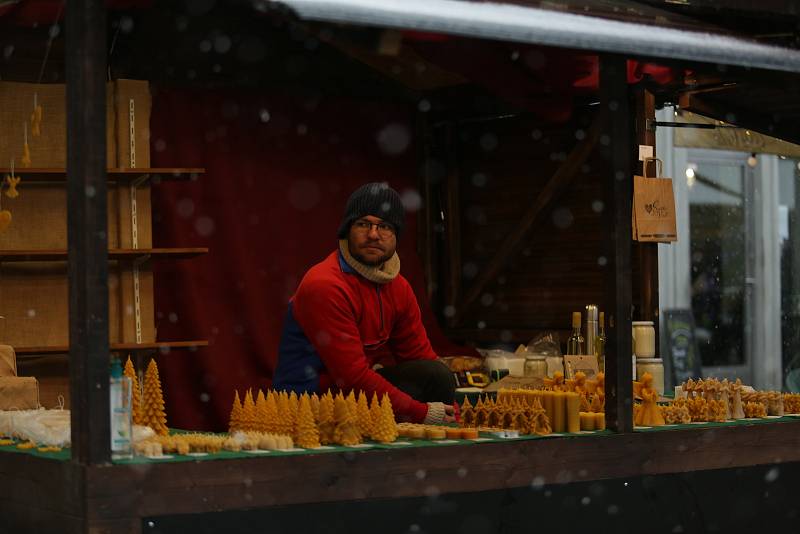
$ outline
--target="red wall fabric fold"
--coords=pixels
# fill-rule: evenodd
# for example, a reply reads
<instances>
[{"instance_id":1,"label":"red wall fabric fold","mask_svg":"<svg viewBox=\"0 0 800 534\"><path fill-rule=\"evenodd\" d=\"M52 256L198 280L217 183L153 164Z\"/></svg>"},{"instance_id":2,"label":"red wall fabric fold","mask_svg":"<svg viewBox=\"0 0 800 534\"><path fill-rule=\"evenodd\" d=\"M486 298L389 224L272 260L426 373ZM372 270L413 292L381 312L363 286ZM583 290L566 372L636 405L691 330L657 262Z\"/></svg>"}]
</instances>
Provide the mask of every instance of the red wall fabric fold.
<instances>
[{"instance_id":1,"label":"red wall fabric fold","mask_svg":"<svg viewBox=\"0 0 800 534\"><path fill-rule=\"evenodd\" d=\"M206 246L210 253L192 260L164 261L154 263L157 340L208 338L211 346L193 351L174 351L159 358L170 426L189 429L225 430L235 390L269 387L288 301L305 271L336 248L336 232L349 193L367 181L387 181L404 196L408 209L407 230L399 245L403 273L415 288L431 343L440 354L466 353L443 337L424 294L424 275L416 249L416 210L420 204L417 189L418 164L411 107L383 102L311 95L269 94L241 91L197 91L184 89L155 91L151 124L152 167L204 167L207 171L195 181L164 181L152 187L154 247Z\"/></svg>"}]
</instances>

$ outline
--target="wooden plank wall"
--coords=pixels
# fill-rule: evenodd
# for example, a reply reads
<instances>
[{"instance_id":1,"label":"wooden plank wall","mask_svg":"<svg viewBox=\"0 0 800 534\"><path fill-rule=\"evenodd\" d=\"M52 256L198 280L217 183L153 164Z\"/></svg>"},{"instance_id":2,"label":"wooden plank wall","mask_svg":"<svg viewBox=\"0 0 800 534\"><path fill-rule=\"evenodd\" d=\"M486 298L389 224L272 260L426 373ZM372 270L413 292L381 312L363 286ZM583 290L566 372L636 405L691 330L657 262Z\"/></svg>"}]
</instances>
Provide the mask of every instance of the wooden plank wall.
<instances>
[{"instance_id":1,"label":"wooden plank wall","mask_svg":"<svg viewBox=\"0 0 800 534\"><path fill-rule=\"evenodd\" d=\"M571 311L583 311L585 304L595 303L604 311L607 307L605 291L606 267L611 251L605 250L605 235L609 230L608 215L605 211L603 185L610 169L597 144L568 188L545 208L506 265L471 305L458 311L460 320L446 330L455 339L484 345L492 342L526 343L540 330L560 330L563 336L569 332ZM437 286L442 289L453 285L452 276L460 276L460 295L466 293L492 258L508 234L514 231L524 213L577 144L586 136L597 108L587 107L575 113L571 121L565 124L546 124L529 115L490 121L457 124L454 135L457 158L439 154L440 159L457 165L457 169L448 168L449 182L457 175L460 227L449 233L446 229L434 253L447 260L451 235L458 240L461 265L448 265ZM448 199L448 179L440 182L440 198ZM437 216L440 208L447 214L447 203L432 210ZM447 295L439 294L439 301L447 303ZM638 298L638 290L634 283L634 303ZM447 147L446 143L438 142L437 147Z\"/></svg>"}]
</instances>

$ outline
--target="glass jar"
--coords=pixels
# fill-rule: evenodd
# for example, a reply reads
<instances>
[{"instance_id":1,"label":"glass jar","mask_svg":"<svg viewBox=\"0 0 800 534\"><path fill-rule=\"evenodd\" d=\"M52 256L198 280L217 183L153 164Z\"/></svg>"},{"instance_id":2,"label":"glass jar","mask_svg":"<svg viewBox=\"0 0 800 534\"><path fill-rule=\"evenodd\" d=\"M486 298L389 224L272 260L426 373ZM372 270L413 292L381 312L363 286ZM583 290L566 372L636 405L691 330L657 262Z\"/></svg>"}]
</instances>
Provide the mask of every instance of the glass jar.
<instances>
[{"instance_id":1,"label":"glass jar","mask_svg":"<svg viewBox=\"0 0 800 534\"><path fill-rule=\"evenodd\" d=\"M636 321L632 323L632 330L633 352L638 358L655 358L655 334L654 323L651 321Z\"/></svg>"},{"instance_id":2,"label":"glass jar","mask_svg":"<svg viewBox=\"0 0 800 534\"><path fill-rule=\"evenodd\" d=\"M528 355L525 360L524 367L524 377L535 377L544 379L547 375L547 362L545 356L541 355Z\"/></svg>"},{"instance_id":3,"label":"glass jar","mask_svg":"<svg viewBox=\"0 0 800 534\"><path fill-rule=\"evenodd\" d=\"M653 388L657 391L659 395L663 396L664 392L664 372L663 359L657 358L638 358L636 363L637 379L640 380L644 373L650 373L653 378Z\"/></svg>"}]
</instances>

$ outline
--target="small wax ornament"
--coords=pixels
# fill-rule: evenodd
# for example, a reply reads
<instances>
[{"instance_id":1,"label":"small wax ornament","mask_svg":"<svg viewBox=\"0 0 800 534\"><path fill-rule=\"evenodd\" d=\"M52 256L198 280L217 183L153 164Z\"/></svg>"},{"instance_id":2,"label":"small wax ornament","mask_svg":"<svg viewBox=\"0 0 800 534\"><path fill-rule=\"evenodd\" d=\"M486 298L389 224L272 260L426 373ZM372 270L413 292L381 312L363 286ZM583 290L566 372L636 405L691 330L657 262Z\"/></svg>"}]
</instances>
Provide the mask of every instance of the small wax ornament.
<instances>
[{"instance_id":1,"label":"small wax ornament","mask_svg":"<svg viewBox=\"0 0 800 534\"><path fill-rule=\"evenodd\" d=\"M741 393L741 382L738 378L735 384L731 384L732 398L731 402L732 404L731 411L731 415L733 419L743 419L745 415L742 402Z\"/></svg>"},{"instance_id":2,"label":"small wax ornament","mask_svg":"<svg viewBox=\"0 0 800 534\"><path fill-rule=\"evenodd\" d=\"M24 167L30 167L32 163L30 150L27 138L27 124L25 124L25 130L22 156L20 160L20 164Z\"/></svg>"},{"instance_id":3,"label":"small wax ornament","mask_svg":"<svg viewBox=\"0 0 800 534\"><path fill-rule=\"evenodd\" d=\"M605 377L603 372L599 372L596 376L594 381L591 381L592 396L591 411L597 413L604 412L605 408L605 386L604 381Z\"/></svg>"},{"instance_id":4,"label":"small wax ornament","mask_svg":"<svg viewBox=\"0 0 800 534\"><path fill-rule=\"evenodd\" d=\"M143 421L141 406L141 400L142 396L137 374L134 368L132 360L129 355L124 368L124 376L125 376L131 379L132 397L131 401L132 411L132 418L133 424L142 425Z\"/></svg>"},{"instance_id":5,"label":"small wax ornament","mask_svg":"<svg viewBox=\"0 0 800 534\"><path fill-rule=\"evenodd\" d=\"M151 359L148 365L145 376L142 399L142 405L143 421L146 426L150 426L158 435L168 435L167 421L163 396L157 365L154 359Z\"/></svg>"},{"instance_id":6,"label":"small wax ornament","mask_svg":"<svg viewBox=\"0 0 800 534\"><path fill-rule=\"evenodd\" d=\"M361 443L361 436L357 424L355 414L350 413L347 406L347 402L340 393L335 399L334 404L334 420L335 426L333 440L336 443L347 446L356 445Z\"/></svg>"},{"instance_id":7,"label":"small wax ornament","mask_svg":"<svg viewBox=\"0 0 800 534\"><path fill-rule=\"evenodd\" d=\"M464 401L460 409L460 426L465 427L471 427L475 426L475 413L473 408L467 397L465 395Z\"/></svg>"},{"instance_id":8,"label":"small wax ornament","mask_svg":"<svg viewBox=\"0 0 800 534\"><path fill-rule=\"evenodd\" d=\"M359 392L357 401L356 410L357 421L362 438L369 438L372 434L372 421L369 407L366 394L362 391Z\"/></svg>"},{"instance_id":9,"label":"small wax ornament","mask_svg":"<svg viewBox=\"0 0 800 534\"><path fill-rule=\"evenodd\" d=\"M653 376L649 373L644 373L642 377L638 393L642 400L641 408L637 412L633 423L640 426L661 426L665 424L664 419L657 405L658 392L653 388Z\"/></svg>"},{"instance_id":10,"label":"small wax ornament","mask_svg":"<svg viewBox=\"0 0 800 534\"><path fill-rule=\"evenodd\" d=\"M242 426L243 422L242 418L243 416L243 410L238 391L235 391L235 395L229 419L229 432L233 432L243 430Z\"/></svg>"},{"instance_id":11,"label":"small wax ornament","mask_svg":"<svg viewBox=\"0 0 800 534\"><path fill-rule=\"evenodd\" d=\"M502 426L502 421L504 413L503 414L504 410L502 406L499 406L490 398L486 404L488 413L488 418L486 423L487 427L498 428Z\"/></svg>"},{"instance_id":12,"label":"small wax ornament","mask_svg":"<svg viewBox=\"0 0 800 534\"><path fill-rule=\"evenodd\" d=\"M767 410L765 404L758 402L750 401L745 403L744 408L744 412L747 418L767 418Z\"/></svg>"},{"instance_id":13,"label":"small wax ornament","mask_svg":"<svg viewBox=\"0 0 800 534\"><path fill-rule=\"evenodd\" d=\"M2 210L0 213L0 232L4 231L10 224L12 219L11 211L6 210Z\"/></svg>"},{"instance_id":14,"label":"small wax ornament","mask_svg":"<svg viewBox=\"0 0 800 534\"><path fill-rule=\"evenodd\" d=\"M8 188L5 192L5 195L9 198L16 198L19 196L19 192L16 190L17 186L21 180L20 176L6 175L6 181L8 184Z\"/></svg>"},{"instance_id":15,"label":"small wax ornament","mask_svg":"<svg viewBox=\"0 0 800 534\"><path fill-rule=\"evenodd\" d=\"M518 430L521 435L531 434L531 420L528 414L524 410L520 410L512 413L512 419L511 424L507 427L514 430Z\"/></svg>"},{"instance_id":16,"label":"small wax ornament","mask_svg":"<svg viewBox=\"0 0 800 534\"><path fill-rule=\"evenodd\" d=\"M785 393L783 396L784 408L786 414L796 414L800 413L800 394ZM741 399L739 400L740 404L741 404Z\"/></svg>"},{"instance_id":17,"label":"small wax ornament","mask_svg":"<svg viewBox=\"0 0 800 534\"><path fill-rule=\"evenodd\" d=\"M564 375L560 371L556 371L553 375L553 378L544 378L544 385L550 387L554 391L565 391L567 387L564 380Z\"/></svg>"},{"instance_id":18,"label":"small wax ornament","mask_svg":"<svg viewBox=\"0 0 800 534\"><path fill-rule=\"evenodd\" d=\"M581 394L585 392L587 388L587 383L586 385L587 379L586 374L582 371L577 371L574 376L574 392Z\"/></svg>"},{"instance_id":19,"label":"small wax ornament","mask_svg":"<svg viewBox=\"0 0 800 534\"><path fill-rule=\"evenodd\" d=\"M479 397L475 407L475 427L481 427L486 426L489 419L489 411L487 407L483 401L483 397Z\"/></svg>"},{"instance_id":20,"label":"small wax ornament","mask_svg":"<svg viewBox=\"0 0 800 534\"><path fill-rule=\"evenodd\" d=\"M530 417L530 433L540 435L547 435L552 433L552 428L551 423L546 414L544 409L540 406L533 410L533 412Z\"/></svg>"},{"instance_id":21,"label":"small wax ornament","mask_svg":"<svg viewBox=\"0 0 800 534\"><path fill-rule=\"evenodd\" d=\"M322 444L328 444L333 442L335 429L334 414L334 402L330 391L323 395L320 401L319 422L320 440Z\"/></svg>"},{"instance_id":22,"label":"small wax ornament","mask_svg":"<svg viewBox=\"0 0 800 534\"><path fill-rule=\"evenodd\" d=\"M305 392L300 398L299 402L296 429L295 442L299 447L306 448L316 448L320 447L320 442L319 431L315 422L308 395Z\"/></svg>"},{"instance_id":23,"label":"small wax ornament","mask_svg":"<svg viewBox=\"0 0 800 534\"><path fill-rule=\"evenodd\" d=\"M43 109L42 105L38 103L38 94L34 93L34 108L31 114L31 133L33 137L37 137L41 135L41 126L43 114Z\"/></svg>"},{"instance_id":24,"label":"small wax ornament","mask_svg":"<svg viewBox=\"0 0 800 534\"><path fill-rule=\"evenodd\" d=\"M386 443L392 442L396 440L398 433L397 426L391 404L388 394L384 394L380 404L378 420L374 424L374 430L372 436L375 441Z\"/></svg>"}]
</instances>

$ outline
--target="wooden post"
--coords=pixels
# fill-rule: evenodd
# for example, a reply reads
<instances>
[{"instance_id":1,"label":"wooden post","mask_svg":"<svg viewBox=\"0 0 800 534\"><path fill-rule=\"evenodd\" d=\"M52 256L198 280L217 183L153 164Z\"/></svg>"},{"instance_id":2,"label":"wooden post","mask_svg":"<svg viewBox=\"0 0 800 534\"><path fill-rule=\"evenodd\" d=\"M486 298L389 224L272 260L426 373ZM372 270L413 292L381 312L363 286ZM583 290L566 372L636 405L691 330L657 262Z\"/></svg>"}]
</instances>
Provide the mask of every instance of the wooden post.
<instances>
[{"instance_id":1,"label":"wooden post","mask_svg":"<svg viewBox=\"0 0 800 534\"><path fill-rule=\"evenodd\" d=\"M70 372L72 461L81 464L100 464L110 462L108 263L106 153L106 9L102 0L70 0L66 9L67 150L68 254L69 288L69 366Z\"/></svg>"},{"instance_id":2,"label":"wooden post","mask_svg":"<svg viewBox=\"0 0 800 534\"><path fill-rule=\"evenodd\" d=\"M639 281L639 297L636 308L636 320L654 321L657 341L659 324L658 317L659 304L658 287L658 243L634 243L638 263ZM655 120L655 97L651 92L643 88L636 88L635 93L635 108L634 112L636 144L631 148L634 152L635 174L644 173L643 165L638 160L638 145L651 145L655 156L655 131L646 127L646 120ZM657 171L655 162L650 162L647 170L649 176L655 176Z\"/></svg>"},{"instance_id":3,"label":"wooden post","mask_svg":"<svg viewBox=\"0 0 800 534\"><path fill-rule=\"evenodd\" d=\"M626 61L624 57L604 55L600 57L600 106L609 112L609 120L601 144L608 163L608 175L605 185L606 207L605 212L610 224L607 248L609 255L607 263L607 289L609 293L610 313L608 318L606 370L606 415L608 428L620 432L630 432L633 428L632 408L631 317L632 296L631 265L632 234L631 211L633 188L631 155L633 142L631 113L626 75Z\"/></svg>"}]
</instances>

